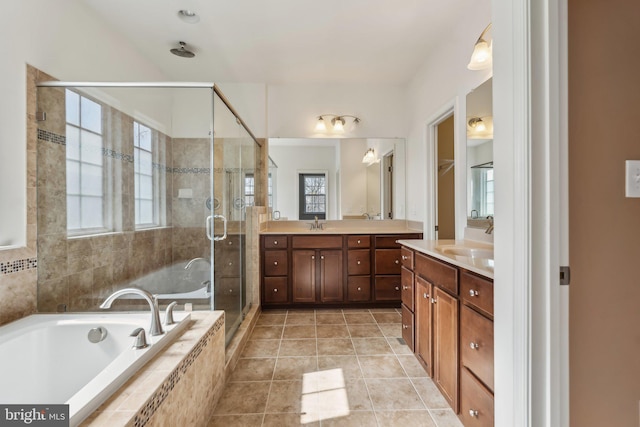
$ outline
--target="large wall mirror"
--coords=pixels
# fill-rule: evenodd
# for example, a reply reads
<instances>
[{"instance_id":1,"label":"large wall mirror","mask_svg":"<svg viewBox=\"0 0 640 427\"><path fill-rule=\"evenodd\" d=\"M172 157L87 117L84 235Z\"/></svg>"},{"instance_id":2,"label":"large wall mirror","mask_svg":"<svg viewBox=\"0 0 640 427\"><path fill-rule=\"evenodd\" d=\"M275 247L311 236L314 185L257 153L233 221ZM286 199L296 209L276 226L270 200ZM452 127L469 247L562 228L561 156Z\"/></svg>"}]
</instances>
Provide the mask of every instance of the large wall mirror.
<instances>
[{"instance_id":1,"label":"large wall mirror","mask_svg":"<svg viewBox=\"0 0 640 427\"><path fill-rule=\"evenodd\" d=\"M270 204L274 213L273 219L286 220L298 220L313 219L316 215L320 219L334 220L341 219L405 219L405 139L380 138L315 139L284 138L270 138L269 142L270 172Z\"/></svg>"},{"instance_id":2,"label":"large wall mirror","mask_svg":"<svg viewBox=\"0 0 640 427\"><path fill-rule=\"evenodd\" d=\"M487 217L494 215L494 186L493 163L493 125L492 102L492 79L489 79L466 96L467 113L467 225L473 227L484 227L487 222Z\"/></svg>"}]
</instances>

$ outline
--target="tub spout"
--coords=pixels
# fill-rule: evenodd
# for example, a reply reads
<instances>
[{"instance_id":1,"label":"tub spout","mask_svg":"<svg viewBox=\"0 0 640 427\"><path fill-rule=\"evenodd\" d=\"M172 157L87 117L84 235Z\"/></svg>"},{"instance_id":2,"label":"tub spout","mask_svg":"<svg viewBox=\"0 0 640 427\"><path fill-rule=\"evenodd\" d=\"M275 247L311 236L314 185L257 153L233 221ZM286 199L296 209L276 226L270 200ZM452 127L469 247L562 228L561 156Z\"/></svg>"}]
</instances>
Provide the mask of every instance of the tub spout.
<instances>
[{"instance_id":1,"label":"tub spout","mask_svg":"<svg viewBox=\"0 0 640 427\"><path fill-rule=\"evenodd\" d=\"M110 295L100 306L101 309L109 309L114 301L121 296L128 294L134 294L143 297L149 304L151 312L151 324L149 333L153 336L162 335L164 332L161 325L158 306L155 297L147 291L136 288L126 288L117 291Z\"/></svg>"},{"instance_id":2,"label":"tub spout","mask_svg":"<svg viewBox=\"0 0 640 427\"><path fill-rule=\"evenodd\" d=\"M210 261L206 259L201 257L197 257L197 258L192 259L185 265L184 269L186 270L190 269L193 264L198 261L202 261L210 264L212 263Z\"/></svg>"}]
</instances>

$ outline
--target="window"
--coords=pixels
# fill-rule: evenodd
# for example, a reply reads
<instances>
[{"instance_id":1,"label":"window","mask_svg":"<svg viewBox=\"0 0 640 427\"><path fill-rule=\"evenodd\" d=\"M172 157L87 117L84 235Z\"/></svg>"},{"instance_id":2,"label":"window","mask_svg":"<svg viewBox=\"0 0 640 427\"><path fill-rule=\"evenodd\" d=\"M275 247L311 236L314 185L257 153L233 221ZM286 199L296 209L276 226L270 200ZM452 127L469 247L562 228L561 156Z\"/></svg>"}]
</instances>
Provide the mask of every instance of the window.
<instances>
[{"instance_id":1,"label":"window","mask_svg":"<svg viewBox=\"0 0 640 427\"><path fill-rule=\"evenodd\" d=\"M471 209L477 212L478 217L485 218L490 215L494 215L494 172L492 167L473 167L471 170L471 186L472 190Z\"/></svg>"},{"instance_id":2,"label":"window","mask_svg":"<svg viewBox=\"0 0 640 427\"><path fill-rule=\"evenodd\" d=\"M75 232L96 230L101 231L105 229L105 220L103 150L102 107L101 105L67 88L65 95L66 109L66 162L67 184L67 230Z\"/></svg>"},{"instance_id":3,"label":"window","mask_svg":"<svg viewBox=\"0 0 640 427\"><path fill-rule=\"evenodd\" d=\"M135 207L135 224L142 227L157 225L157 210L155 204L154 192L153 165L153 155L152 132L150 128L134 121L133 125L134 139L134 167L135 193L134 197Z\"/></svg>"},{"instance_id":4,"label":"window","mask_svg":"<svg viewBox=\"0 0 640 427\"><path fill-rule=\"evenodd\" d=\"M299 219L314 219L316 216L320 219L326 219L326 178L324 174L303 173L305 174L299 174Z\"/></svg>"},{"instance_id":5,"label":"window","mask_svg":"<svg viewBox=\"0 0 640 427\"><path fill-rule=\"evenodd\" d=\"M245 175L244 184L244 190L245 206L255 206L255 178L253 173L249 173ZM273 207L273 186L272 177L270 173L268 176L268 203L269 207Z\"/></svg>"}]
</instances>

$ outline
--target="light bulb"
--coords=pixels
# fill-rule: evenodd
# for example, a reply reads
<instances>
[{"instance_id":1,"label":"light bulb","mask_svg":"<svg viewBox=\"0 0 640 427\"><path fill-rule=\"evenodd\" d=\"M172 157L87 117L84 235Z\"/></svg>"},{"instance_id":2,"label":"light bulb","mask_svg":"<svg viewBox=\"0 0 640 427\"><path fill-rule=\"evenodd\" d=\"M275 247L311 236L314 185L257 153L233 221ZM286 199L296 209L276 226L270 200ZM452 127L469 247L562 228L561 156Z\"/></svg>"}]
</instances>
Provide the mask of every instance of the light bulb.
<instances>
[{"instance_id":1,"label":"light bulb","mask_svg":"<svg viewBox=\"0 0 640 427\"><path fill-rule=\"evenodd\" d=\"M332 120L333 128L333 130L336 132L343 132L344 130L344 119L340 118L342 117L337 117Z\"/></svg>"},{"instance_id":2,"label":"light bulb","mask_svg":"<svg viewBox=\"0 0 640 427\"><path fill-rule=\"evenodd\" d=\"M484 39L480 39L475 45L470 61L467 67L471 70L481 70L490 67L492 64L492 50L490 45Z\"/></svg>"},{"instance_id":3,"label":"light bulb","mask_svg":"<svg viewBox=\"0 0 640 427\"><path fill-rule=\"evenodd\" d=\"M321 115L318 119L317 124L316 122L315 130L319 132L325 132L326 130L326 126L324 120L322 116Z\"/></svg>"}]
</instances>

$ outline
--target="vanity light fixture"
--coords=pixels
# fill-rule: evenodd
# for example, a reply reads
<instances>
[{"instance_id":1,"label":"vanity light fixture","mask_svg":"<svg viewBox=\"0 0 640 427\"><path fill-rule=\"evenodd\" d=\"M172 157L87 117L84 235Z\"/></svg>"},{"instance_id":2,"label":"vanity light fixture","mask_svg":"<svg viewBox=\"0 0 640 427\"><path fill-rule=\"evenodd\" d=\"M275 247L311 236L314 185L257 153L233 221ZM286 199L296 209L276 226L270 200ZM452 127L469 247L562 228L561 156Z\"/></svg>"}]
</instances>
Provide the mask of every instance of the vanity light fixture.
<instances>
[{"instance_id":1,"label":"vanity light fixture","mask_svg":"<svg viewBox=\"0 0 640 427\"><path fill-rule=\"evenodd\" d=\"M351 118L352 120L351 127L357 125L361 120L357 117L350 115L344 115L325 114L318 116L318 120L314 129L318 132L326 132L327 130L326 120L330 118L331 128L329 129L335 132L344 132L347 122L346 118Z\"/></svg>"},{"instance_id":2,"label":"vanity light fixture","mask_svg":"<svg viewBox=\"0 0 640 427\"><path fill-rule=\"evenodd\" d=\"M467 67L470 70L483 70L492 66L492 43L487 42L485 38L492 24L490 22L480 35L475 44L471 59Z\"/></svg>"},{"instance_id":3,"label":"vanity light fixture","mask_svg":"<svg viewBox=\"0 0 640 427\"><path fill-rule=\"evenodd\" d=\"M178 17L183 21L187 23L194 24L199 22L200 18L197 14L197 13L191 10L185 9L178 11Z\"/></svg>"},{"instance_id":4,"label":"vanity light fixture","mask_svg":"<svg viewBox=\"0 0 640 427\"><path fill-rule=\"evenodd\" d=\"M364 158L363 156L362 163L363 163L370 165L376 162L377 160L376 156L375 151L373 148L369 148L365 153Z\"/></svg>"},{"instance_id":5,"label":"vanity light fixture","mask_svg":"<svg viewBox=\"0 0 640 427\"><path fill-rule=\"evenodd\" d=\"M470 119L469 118L468 124L470 128L478 132L483 132L487 130L486 125L482 118L478 117L474 117Z\"/></svg>"}]
</instances>

